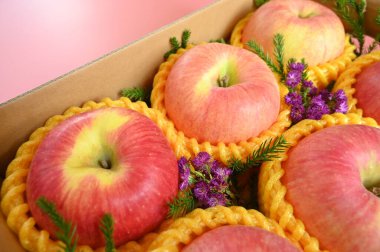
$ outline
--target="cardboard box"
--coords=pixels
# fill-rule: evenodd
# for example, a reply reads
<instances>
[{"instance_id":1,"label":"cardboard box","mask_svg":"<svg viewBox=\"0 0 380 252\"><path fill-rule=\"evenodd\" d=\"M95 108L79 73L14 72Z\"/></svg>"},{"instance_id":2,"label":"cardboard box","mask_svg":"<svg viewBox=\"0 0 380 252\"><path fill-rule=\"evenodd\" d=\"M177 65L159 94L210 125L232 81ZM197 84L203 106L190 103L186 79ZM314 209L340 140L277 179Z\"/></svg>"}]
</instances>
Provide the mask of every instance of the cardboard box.
<instances>
[{"instance_id":1,"label":"cardboard box","mask_svg":"<svg viewBox=\"0 0 380 252\"><path fill-rule=\"evenodd\" d=\"M200 42L223 37L227 38L238 20L246 15L253 7L253 0L220 0L213 4L160 29L136 42L132 43L110 53L69 73L47 83L6 103L0 105L0 116L1 120L0 137L1 146L0 151L0 179L4 177L7 166L14 157L19 146L26 141L32 132L39 127L43 126L46 120L51 116L62 113L71 106L81 106L85 101L90 100L98 101L102 98L107 97L118 99L121 88L152 85L153 78L163 60L163 54L170 49L168 41L171 36L180 37L183 29L190 29L192 33L191 42ZM25 251L18 242L18 238L7 226L4 216L0 213L0 252L14 252Z\"/></svg>"}]
</instances>

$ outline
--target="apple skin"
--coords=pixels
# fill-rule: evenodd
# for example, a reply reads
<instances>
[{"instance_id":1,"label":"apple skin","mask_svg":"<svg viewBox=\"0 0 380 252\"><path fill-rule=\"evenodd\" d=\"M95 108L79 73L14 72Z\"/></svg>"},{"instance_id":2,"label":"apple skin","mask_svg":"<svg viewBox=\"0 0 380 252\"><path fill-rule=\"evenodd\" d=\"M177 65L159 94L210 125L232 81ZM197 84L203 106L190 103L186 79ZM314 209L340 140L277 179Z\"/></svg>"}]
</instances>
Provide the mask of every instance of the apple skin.
<instances>
[{"instance_id":1,"label":"apple skin","mask_svg":"<svg viewBox=\"0 0 380 252\"><path fill-rule=\"evenodd\" d=\"M208 141L214 144L221 142L228 143L243 141L256 136L268 128L276 121L280 107L280 98L279 87L273 74L263 61L256 55L244 49L218 43L210 43L196 46L183 54L174 65L169 74L165 89L165 105L169 118L173 121L176 128L184 132L187 137L193 137L202 142ZM228 87L219 87L216 79L228 75L232 85Z\"/></svg>"},{"instance_id":2,"label":"apple skin","mask_svg":"<svg viewBox=\"0 0 380 252\"><path fill-rule=\"evenodd\" d=\"M294 147L290 149L287 160L282 164L285 172L282 181L287 190L286 199L293 207L295 216L304 223L307 232L318 239L322 249L333 251L379 251L380 245L380 199L365 188L380 185L380 129L362 125L342 125L322 129L304 138Z\"/></svg>"},{"instance_id":3,"label":"apple skin","mask_svg":"<svg viewBox=\"0 0 380 252\"><path fill-rule=\"evenodd\" d=\"M295 58L301 60L303 57L310 66L315 66L327 62L336 58L342 54L345 46L345 31L342 23L338 16L331 10L321 4L308 0L271 0L256 10L248 21L242 33L242 41L245 45L249 40L254 40L263 47L265 52L271 54L273 59L273 38L275 34L280 33L284 36L284 57L286 63L289 58Z\"/></svg>"},{"instance_id":4,"label":"apple skin","mask_svg":"<svg viewBox=\"0 0 380 252\"><path fill-rule=\"evenodd\" d=\"M80 114L65 120L50 131L42 141L33 158L27 180L27 199L32 215L40 227L54 235L56 228L47 215L43 213L35 203L42 196L55 204L58 212L67 220L76 225L80 245L87 245L96 248L104 245L104 240L99 228L100 220L105 213L111 214L114 220L114 239L117 246L129 241L134 240L157 227L166 216L168 210L167 203L177 194L178 182L178 171L176 158L166 139L158 127L148 118L134 111L122 108L106 108ZM112 164L111 169L103 169L97 162L102 159L109 160Z\"/></svg>"},{"instance_id":5,"label":"apple skin","mask_svg":"<svg viewBox=\"0 0 380 252\"><path fill-rule=\"evenodd\" d=\"M300 251L286 239L268 231L260 228L247 226L235 225L231 225L229 226L222 226L211 230L203 234L195 239L181 251L186 252L200 252L204 251L213 252L227 252L231 251L248 252L268 252L273 251L292 252L296 252Z\"/></svg>"},{"instance_id":6,"label":"apple skin","mask_svg":"<svg viewBox=\"0 0 380 252\"><path fill-rule=\"evenodd\" d=\"M379 124L380 120L380 62L376 62L365 68L362 71L358 76L355 85L354 84L355 90L354 97L356 97L358 101L357 106L363 110L364 116L371 117L375 119Z\"/></svg>"}]
</instances>

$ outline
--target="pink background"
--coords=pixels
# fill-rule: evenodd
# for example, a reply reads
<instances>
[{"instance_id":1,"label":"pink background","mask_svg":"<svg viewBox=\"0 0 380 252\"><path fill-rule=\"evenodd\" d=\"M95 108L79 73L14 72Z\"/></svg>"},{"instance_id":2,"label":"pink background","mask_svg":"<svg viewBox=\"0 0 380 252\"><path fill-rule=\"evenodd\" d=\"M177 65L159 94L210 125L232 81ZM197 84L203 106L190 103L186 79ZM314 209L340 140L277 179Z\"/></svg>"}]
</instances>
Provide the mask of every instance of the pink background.
<instances>
[{"instance_id":1,"label":"pink background","mask_svg":"<svg viewBox=\"0 0 380 252\"><path fill-rule=\"evenodd\" d=\"M0 103L4 102L101 56L128 43L138 39L151 32L181 17L216 1L215 0L68 0L0 0Z\"/></svg>"}]
</instances>

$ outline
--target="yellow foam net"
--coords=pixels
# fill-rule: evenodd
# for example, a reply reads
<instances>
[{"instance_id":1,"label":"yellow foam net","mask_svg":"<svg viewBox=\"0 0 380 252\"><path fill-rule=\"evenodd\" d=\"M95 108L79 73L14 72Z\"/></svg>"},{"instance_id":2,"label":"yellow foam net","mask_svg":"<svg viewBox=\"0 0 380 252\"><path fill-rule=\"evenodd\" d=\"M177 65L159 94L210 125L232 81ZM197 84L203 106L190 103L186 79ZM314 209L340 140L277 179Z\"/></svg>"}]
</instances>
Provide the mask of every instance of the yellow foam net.
<instances>
[{"instance_id":1,"label":"yellow foam net","mask_svg":"<svg viewBox=\"0 0 380 252\"><path fill-rule=\"evenodd\" d=\"M368 54L359 57L351 64L348 67L340 76L334 86L333 91L338 91L336 90L342 89L345 93L348 99L348 106L349 112L356 113L360 115L364 115L362 109L356 106L357 104L357 100L354 96L355 91L355 85L357 76L361 73L363 69L372 64L380 61L380 51L375 51Z\"/></svg>"},{"instance_id":2,"label":"yellow foam net","mask_svg":"<svg viewBox=\"0 0 380 252\"><path fill-rule=\"evenodd\" d=\"M324 88L329 85L331 81L337 80L339 76L356 57L354 52L356 47L350 43L350 37L348 34L346 37L344 51L340 56L335 59L325 63L315 66L308 66L308 74L309 80L313 81L315 85L319 88ZM238 22L234 28L230 40L231 44L238 47L243 48L244 46L242 42L242 33L244 28L247 23L253 12L252 12Z\"/></svg>"},{"instance_id":3,"label":"yellow foam net","mask_svg":"<svg viewBox=\"0 0 380 252\"><path fill-rule=\"evenodd\" d=\"M197 237L208 231L224 225L242 225L256 227L272 232L282 237L290 240L296 247L300 247L297 241L292 240L275 221L267 218L262 214L255 210L248 210L242 207L235 206L229 207L218 206L202 210L204 209L197 209L188 214L184 217L174 220L172 224L164 230L159 233L149 246L148 251L179 251Z\"/></svg>"},{"instance_id":4,"label":"yellow foam net","mask_svg":"<svg viewBox=\"0 0 380 252\"><path fill-rule=\"evenodd\" d=\"M265 141L272 138L277 137L291 124L289 107L284 103L284 97L288 91L284 85L280 84L281 107L280 112L275 123L268 129L262 132L259 136L237 143L231 143L227 144L221 142L217 144L212 144L209 142L199 142L194 138L190 138L184 135L184 133L178 129L167 131L166 134L170 142L178 156L184 156L188 158L194 156L200 152L204 151L210 153L215 158L226 164L232 157L240 159L244 159L248 155ZM192 48L195 45L190 45L185 49L179 49L177 53L170 55L167 61L161 64L159 70L154 78L153 88L151 96L151 101L152 107L162 112L166 119L171 122L167 115L165 107L165 87L168 76L173 66L180 56L188 50Z\"/></svg>"},{"instance_id":5,"label":"yellow foam net","mask_svg":"<svg viewBox=\"0 0 380 252\"><path fill-rule=\"evenodd\" d=\"M118 100L113 100L106 98L100 102L88 101L81 107L71 107L65 111L62 115L56 115L47 120L44 126L39 128L33 132L28 141L21 145L16 154L15 158L9 165L6 172L6 176L1 188L1 207L2 211L6 217L7 224L14 233L18 235L21 244L27 251L52 252L62 251L60 242L51 239L48 232L39 228L30 213L26 197L26 180L30 165L34 155L39 145L47 133L62 121L75 115L100 108L109 107L121 107L131 109L140 113L146 116L156 123L162 131L169 131L174 129L174 126L164 118L162 114L156 110L150 108L143 102L132 102L127 98L122 98ZM130 242L120 247L117 251L146 251L147 247L157 235L153 233L147 235L138 242ZM94 250L88 246L79 246L76 250L84 252L90 252ZM161 228L165 227L171 221L163 223ZM94 251L104 251L104 248L100 248Z\"/></svg>"},{"instance_id":6,"label":"yellow foam net","mask_svg":"<svg viewBox=\"0 0 380 252\"><path fill-rule=\"evenodd\" d=\"M281 164L287 159L287 151L281 154L279 160L263 163L260 170L258 186L258 196L261 211L267 216L279 223L286 233L289 233L292 239L299 242L304 251L321 251L317 238L311 236L308 232L303 222L294 215L293 207L290 203L286 201L285 197L287 190L281 181L281 177L285 174ZM359 115L353 113L345 114L336 113L331 115L324 115L321 120L304 120L295 125L285 132L284 136L291 146L295 146L303 138L321 129L337 125L358 124L367 125L375 127L379 127L374 119L370 118L364 118Z\"/></svg>"}]
</instances>

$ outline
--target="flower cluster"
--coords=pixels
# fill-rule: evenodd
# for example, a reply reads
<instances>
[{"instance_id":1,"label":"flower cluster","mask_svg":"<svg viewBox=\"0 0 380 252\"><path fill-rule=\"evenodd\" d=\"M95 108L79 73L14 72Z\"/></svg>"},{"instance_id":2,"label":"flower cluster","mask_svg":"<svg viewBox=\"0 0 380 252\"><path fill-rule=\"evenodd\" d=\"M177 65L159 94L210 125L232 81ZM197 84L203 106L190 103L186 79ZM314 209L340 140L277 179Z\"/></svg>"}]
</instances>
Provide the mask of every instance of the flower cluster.
<instances>
[{"instance_id":1,"label":"flower cluster","mask_svg":"<svg viewBox=\"0 0 380 252\"><path fill-rule=\"evenodd\" d=\"M234 197L229 189L230 185L230 175L232 174L232 170L226 167L219 162L212 159L210 155L206 152L201 152L191 160L187 160L186 158L182 157L178 162L180 177L180 191L191 190L197 202L197 206L206 208L218 205L226 206L231 205L231 202Z\"/></svg>"},{"instance_id":2,"label":"flower cluster","mask_svg":"<svg viewBox=\"0 0 380 252\"><path fill-rule=\"evenodd\" d=\"M320 91L315 87L313 86L313 82L307 80L306 65L304 62L296 62L292 59L287 66L287 73L285 83L289 90L289 92L285 97L285 103L291 106L291 113L290 115L293 123L297 123L303 119L313 119L320 120L323 114L340 113L346 113L348 110L347 98L343 90L339 90L334 93L330 92L326 89Z\"/></svg>"}]
</instances>

